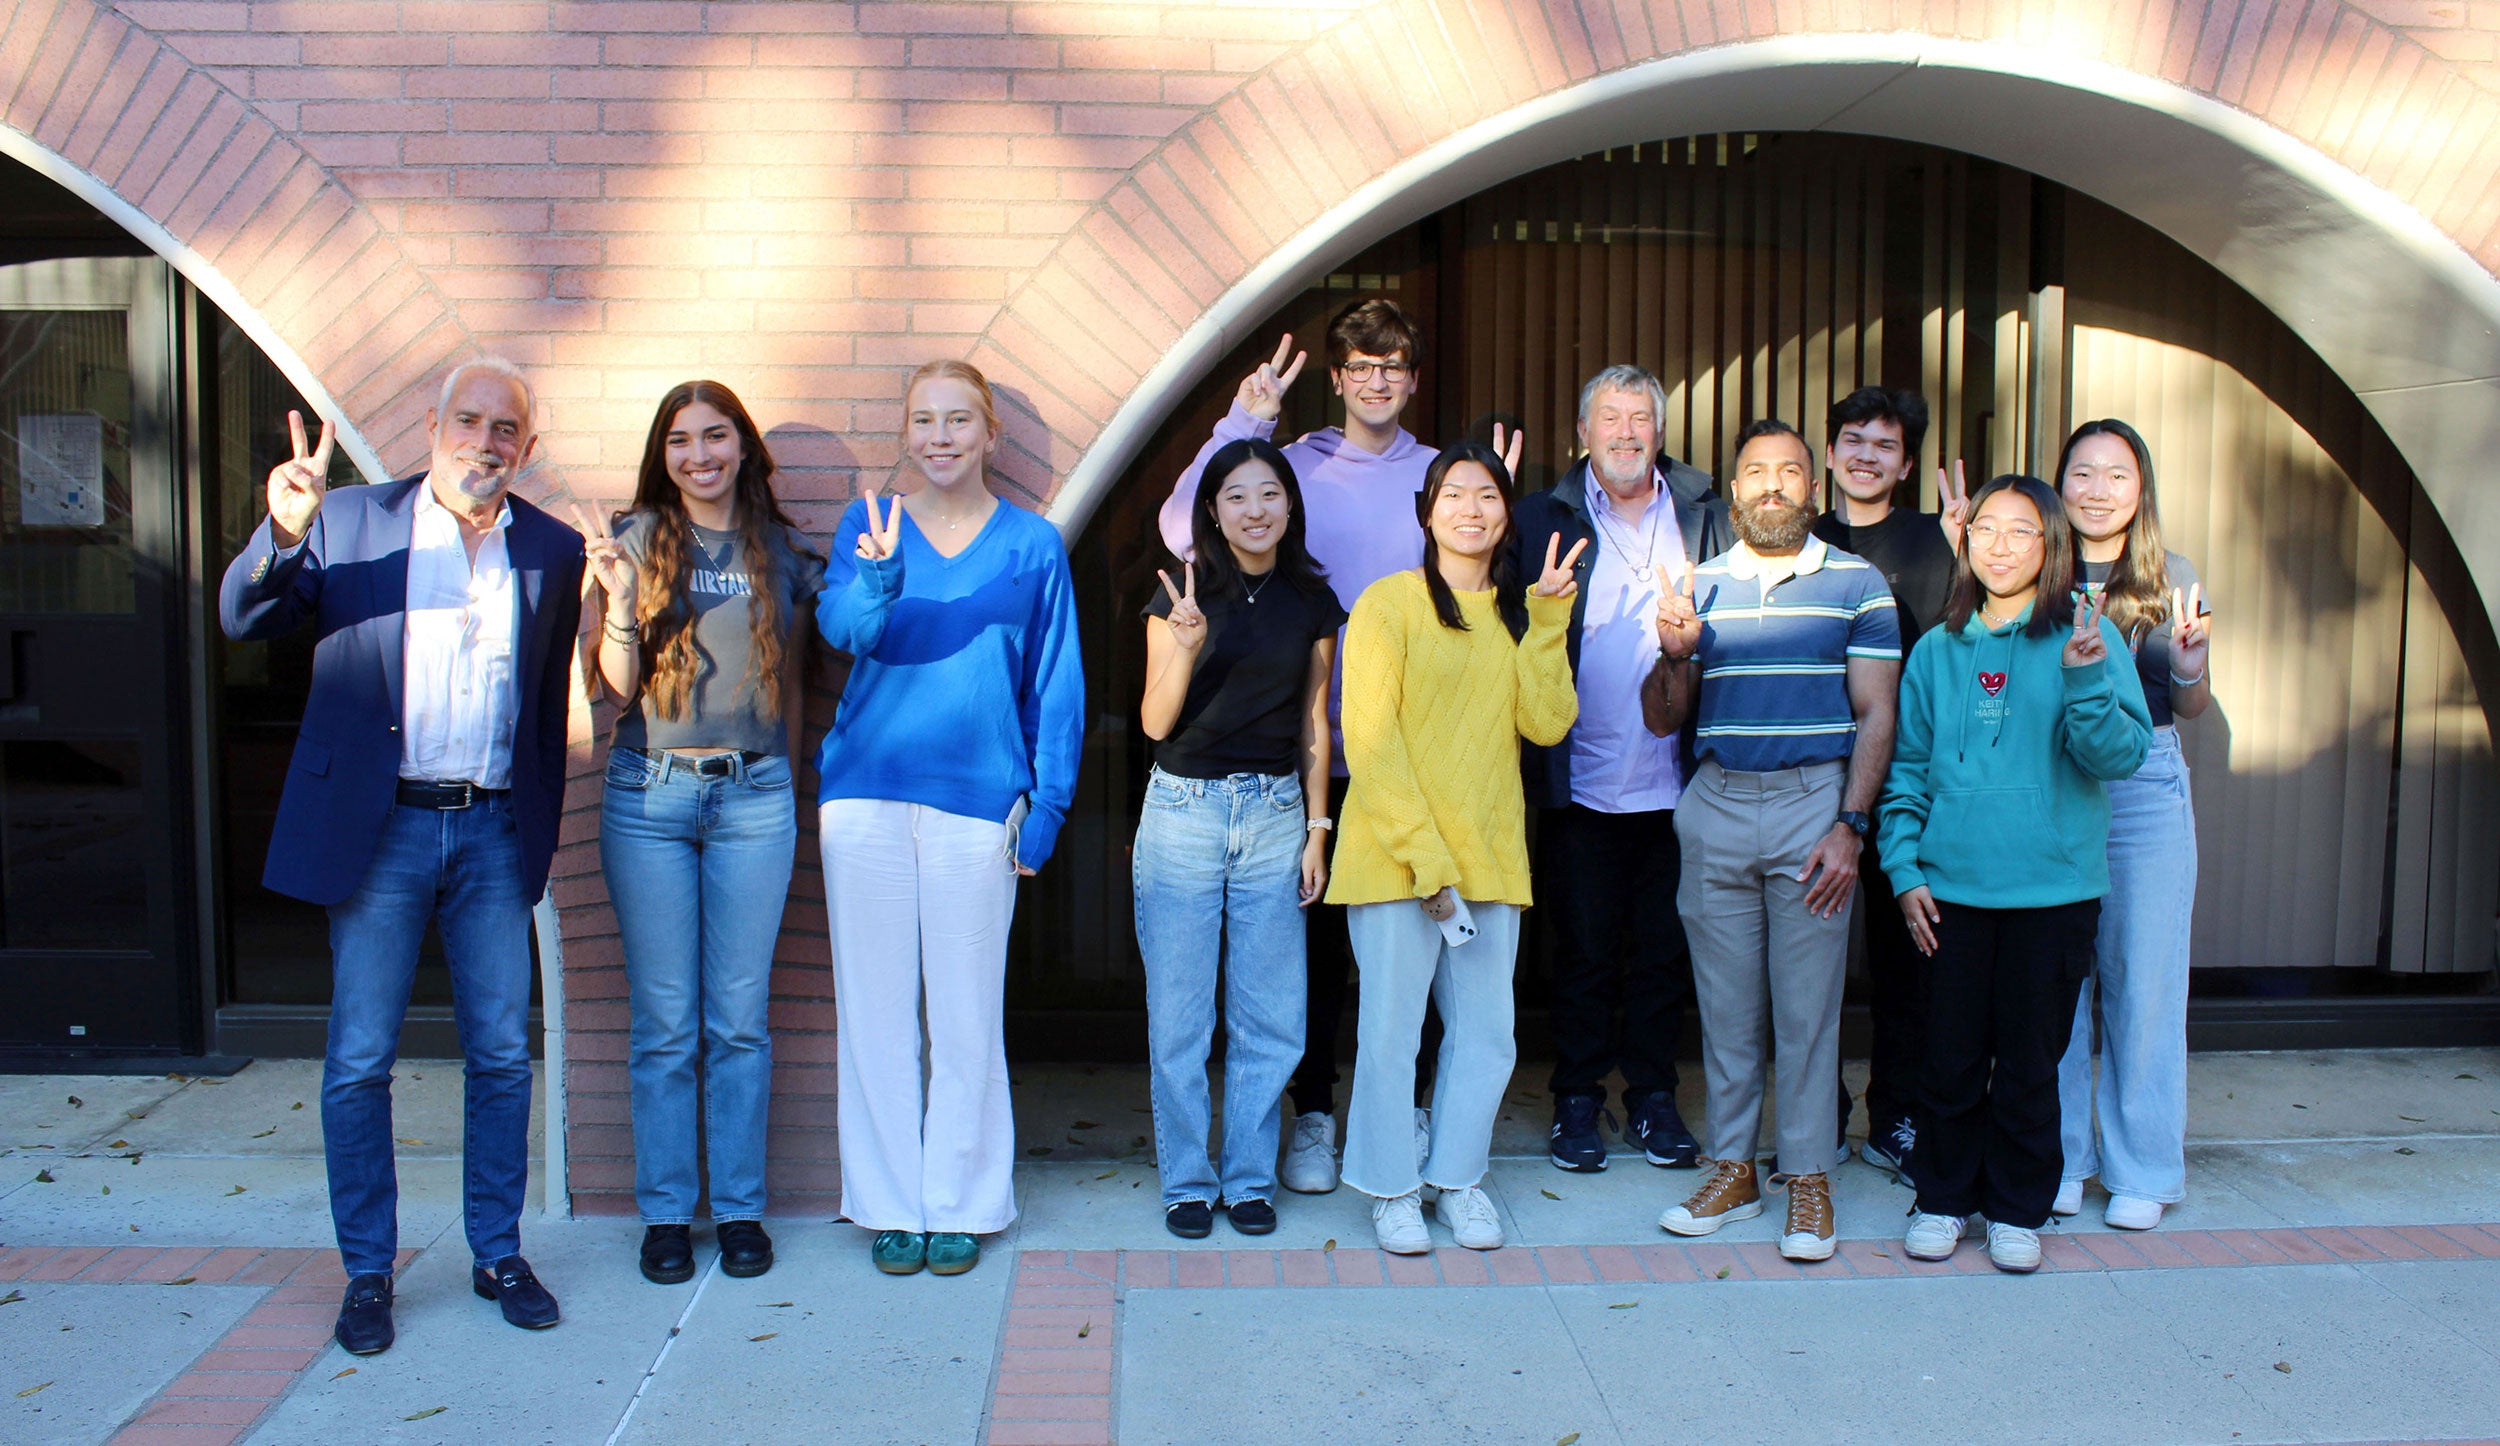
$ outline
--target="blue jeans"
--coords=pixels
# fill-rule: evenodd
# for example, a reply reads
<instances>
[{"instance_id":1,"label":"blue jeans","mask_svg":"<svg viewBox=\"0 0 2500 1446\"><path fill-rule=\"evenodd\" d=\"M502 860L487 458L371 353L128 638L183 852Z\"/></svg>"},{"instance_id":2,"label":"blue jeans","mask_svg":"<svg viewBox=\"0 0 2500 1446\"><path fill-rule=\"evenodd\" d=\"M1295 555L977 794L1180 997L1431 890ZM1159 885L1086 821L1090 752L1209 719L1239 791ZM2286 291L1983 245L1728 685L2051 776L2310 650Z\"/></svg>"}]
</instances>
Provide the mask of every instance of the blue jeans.
<instances>
[{"instance_id":1,"label":"blue jeans","mask_svg":"<svg viewBox=\"0 0 2500 1446\"><path fill-rule=\"evenodd\" d=\"M330 908L334 979L321 1104L329 1191L343 1266L350 1275L392 1272L397 1248L397 1188L392 1135L391 1080L421 944L429 919L437 924L449 967L456 1024L465 1058L464 1185L466 1236L476 1262L486 1266L516 1253L528 1168L527 1138L532 1084L527 1027L532 965L530 939L532 899L523 895L520 847L508 796L497 796L456 811L396 806L386 815L368 872L354 896Z\"/></svg>"},{"instance_id":2,"label":"blue jeans","mask_svg":"<svg viewBox=\"0 0 2500 1446\"><path fill-rule=\"evenodd\" d=\"M638 1209L645 1224L690 1224L701 1187L697 1169L697 1048L702 1064L702 1133L714 1221L760 1220L766 1204L765 1162L771 1067L768 1004L773 955L788 894L797 830L789 760L776 756L745 764L730 754L726 776L701 778L690 760L662 751L616 748L609 755L600 829L601 858L624 949L631 1013L629 1060Z\"/></svg>"},{"instance_id":3,"label":"blue jeans","mask_svg":"<svg viewBox=\"0 0 2500 1446\"><path fill-rule=\"evenodd\" d=\"M2064 1180L2077 1181L2098 1174L2109 1193L2168 1204L2185 1198L2186 1034L2190 939L2197 870L2196 836L2188 773L2175 728L2155 728L2151 750L2136 775L2107 785L2112 814L2108 850L2111 885L2098 925L2096 973L2080 993L2071 1040L2060 1064ZM2092 1020L2098 999L2101 1067L2095 1080Z\"/></svg>"},{"instance_id":4,"label":"blue jeans","mask_svg":"<svg viewBox=\"0 0 2500 1446\"><path fill-rule=\"evenodd\" d=\"M1358 1038L1344 1149L1343 1182L1363 1194L1394 1199L1427 1184L1448 1191L1476 1186L1487 1174L1492 1130L1516 1066L1513 978L1521 911L1510 904L1469 901L1477 936L1453 948L1415 899L1349 905L1348 928L1359 971ZM1443 1030L1431 1098L1429 1150L1419 1172L1415 1155L1413 1099L1417 1052L1428 996L1441 1015Z\"/></svg>"},{"instance_id":5,"label":"blue jeans","mask_svg":"<svg viewBox=\"0 0 2500 1446\"><path fill-rule=\"evenodd\" d=\"M1147 984L1153 1116L1164 1204L1218 1199L1219 1175L1209 1156L1210 1104L1206 1070L1215 1019L1219 954L1224 968L1226 1039L1220 1197L1230 1203L1273 1198L1284 1087L1302 1056L1305 1024L1305 923L1299 901L1300 859L1306 835L1303 791L1293 775L1236 774L1215 781L1177 777L1153 770L1133 851L1136 924Z\"/></svg>"}]
</instances>

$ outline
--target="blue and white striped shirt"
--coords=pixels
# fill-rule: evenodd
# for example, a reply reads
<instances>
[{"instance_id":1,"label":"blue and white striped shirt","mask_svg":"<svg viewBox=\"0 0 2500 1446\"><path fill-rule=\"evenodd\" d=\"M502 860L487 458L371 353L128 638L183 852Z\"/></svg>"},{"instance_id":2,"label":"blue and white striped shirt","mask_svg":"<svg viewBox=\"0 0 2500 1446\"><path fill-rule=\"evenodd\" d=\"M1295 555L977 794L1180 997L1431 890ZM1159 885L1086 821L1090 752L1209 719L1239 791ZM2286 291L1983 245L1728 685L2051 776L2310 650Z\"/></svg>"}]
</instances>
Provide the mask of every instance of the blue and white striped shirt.
<instances>
[{"instance_id":1,"label":"blue and white striped shirt","mask_svg":"<svg viewBox=\"0 0 2500 1446\"><path fill-rule=\"evenodd\" d=\"M1898 661L1901 655L1899 625L1892 597L1880 571L1864 560L1811 537L1794 559L1765 559L1741 544L1695 570L1695 605L1703 626L1698 655L1702 671L1696 714L1696 753L1736 772L1763 772L1847 759L1854 744L1855 722L1846 687L1846 662L1851 657ZM1776 569L1784 561L1794 569L1783 577Z\"/></svg>"}]
</instances>

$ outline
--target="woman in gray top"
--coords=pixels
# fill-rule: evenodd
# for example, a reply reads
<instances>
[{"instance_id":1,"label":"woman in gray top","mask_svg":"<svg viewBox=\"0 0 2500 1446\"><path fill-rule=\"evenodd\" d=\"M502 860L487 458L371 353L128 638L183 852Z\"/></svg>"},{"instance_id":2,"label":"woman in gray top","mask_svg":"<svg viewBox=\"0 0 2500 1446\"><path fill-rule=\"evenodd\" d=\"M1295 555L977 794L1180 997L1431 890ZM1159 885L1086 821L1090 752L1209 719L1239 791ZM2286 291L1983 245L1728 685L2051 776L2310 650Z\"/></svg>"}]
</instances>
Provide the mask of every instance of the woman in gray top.
<instances>
[{"instance_id":1,"label":"woman in gray top","mask_svg":"<svg viewBox=\"0 0 2500 1446\"><path fill-rule=\"evenodd\" d=\"M792 869L797 824L790 767L814 604L824 569L771 492L772 458L746 409L725 385L697 380L674 387L660 403L644 449L633 507L618 530L579 510L591 565L606 597L597 662L604 684L623 707L613 732L600 824L601 858L624 949L631 1013L629 1066L643 1275L657 1284L683 1283L695 1272L689 1231L699 1190L696 1155L698 1038L711 1206L725 1274L753 1277L771 1268L771 1242L762 1227L771 1053L767 1016L771 967Z\"/></svg>"}]
</instances>

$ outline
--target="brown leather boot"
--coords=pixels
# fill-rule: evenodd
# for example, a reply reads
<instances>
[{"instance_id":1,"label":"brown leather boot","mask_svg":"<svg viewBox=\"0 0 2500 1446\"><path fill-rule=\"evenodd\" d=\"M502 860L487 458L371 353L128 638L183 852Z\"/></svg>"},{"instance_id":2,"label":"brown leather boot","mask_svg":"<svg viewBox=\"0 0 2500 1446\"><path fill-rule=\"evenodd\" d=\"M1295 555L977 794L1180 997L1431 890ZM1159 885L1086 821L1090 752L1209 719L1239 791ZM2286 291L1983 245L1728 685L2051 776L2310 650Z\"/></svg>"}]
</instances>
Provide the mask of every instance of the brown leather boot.
<instances>
[{"instance_id":1,"label":"brown leather boot","mask_svg":"<svg viewBox=\"0 0 2500 1446\"><path fill-rule=\"evenodd\" d=\"M1749 1160L1720 1160L1703 1186L1685 1201L1666 1210L1658 1220L1663 1230L1686 1236L1708 1235L1725 1223L1757 1217L1763 1209L1755 1165Z\"/></svg>"},{"instance_id":2,"label":"brown leather boot","mask_svg":"<svg viewBox=\"0 0 2500 1446\"><path fill-rule=\"evenodd\" d=\"M1787 1219L1779 1250L1784 1258L1799 1261L1820 1261L1829 1259L1835 1250L1834 1216L1827 1174L1816 1174L1786 1177Z\"/></svg>"}]
</instances>

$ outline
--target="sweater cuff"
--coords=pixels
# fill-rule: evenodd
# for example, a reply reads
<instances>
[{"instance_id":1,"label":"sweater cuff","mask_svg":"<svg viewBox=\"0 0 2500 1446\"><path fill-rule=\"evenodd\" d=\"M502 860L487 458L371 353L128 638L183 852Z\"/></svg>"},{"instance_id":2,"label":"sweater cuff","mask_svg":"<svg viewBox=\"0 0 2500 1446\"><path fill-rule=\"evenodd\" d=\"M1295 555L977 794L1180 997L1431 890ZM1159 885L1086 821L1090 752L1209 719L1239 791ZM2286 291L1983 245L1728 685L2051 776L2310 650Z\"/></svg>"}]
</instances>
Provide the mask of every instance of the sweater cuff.
<instances>
[{"instance_id":1,"label":"sweater cuff","mask_svg":"<svg viewBox=\"0 0 2500 1446\"><path fill-rule=\"evenodd\" d=\"M1569 627L1575 601L1573 596L1543 596L1531 591L1526 594L1525 601L1531 629L1565 630Z\"/></svg>"},{"instance_id":2,"label":"sweater cuff","mask_svg":"<svg viewBox=\"0 0 2500 1446\"><path fill-rule=\"evenodd\" d=\"M1923 872L1914 861L1897 865L1887 863L1883 871L1892 885L1893 891L1897 897L1917 888L1927 886Z\"/></svg>"}]
</instances>

